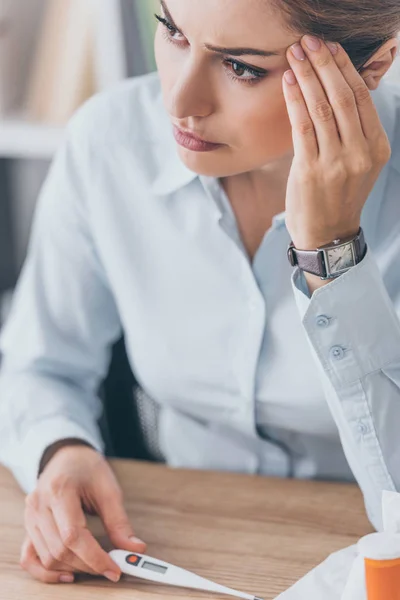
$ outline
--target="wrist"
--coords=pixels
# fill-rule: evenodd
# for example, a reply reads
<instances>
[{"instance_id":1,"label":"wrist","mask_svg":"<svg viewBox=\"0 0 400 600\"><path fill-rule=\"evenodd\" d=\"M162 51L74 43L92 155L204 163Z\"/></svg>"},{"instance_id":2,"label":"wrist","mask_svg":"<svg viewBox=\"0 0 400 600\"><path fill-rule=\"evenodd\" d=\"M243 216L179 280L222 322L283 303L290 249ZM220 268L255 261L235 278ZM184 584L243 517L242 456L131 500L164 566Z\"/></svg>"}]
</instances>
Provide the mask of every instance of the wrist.
<instances>
[{"instance_id":1,"label":"wrist","mask_svg":"<svg viewBox=\"0 0 400 600\"><path fill-rule=\"evenodd\" d=\"M290 264L294 267L298 266L303 271L310 290L314 290L330 282L358 264L364 258L367 248L363 231L360 226L356 234L348 234L322 245L318 243L311 248L298 248L293 241L289 244L287 251Z\"/></svg>"},{"instance_id":2,"label":"wrist","mask_svg":"<svg viewBox=\"0 0 400 600\"><path fill-rule=\"evenodd\" d=\"M326 230L317 234L300 234L292 236L292 240L296 248L300 250L314 250L332 243L336 240L348 239L357 235L360 228L359 222L356 226L352 226L345 228L336 228L330 231Z\"/></svg>"},{"instance_id":3,"label":"wrist","mask_svg":"<svg viewBox=\"0 0 400 600\"><path fill-rule=\"evenodd\" d=\"M307 284L310 295L311 297L316 290L321 288L335 280L333 279L321 279L319 276L303 271L304 277Z\"/></svg>"},{"instance_id":4,"label":"wrist","mask_svg":"<svg viewBox=\"0 0 400 600\"><path fill-rule=\"evenodd\" d=\"M76 447L79 446L89 448L95 451L96 450L92 445L85 441L77 438L67 438L56 442L49 446L45 451L40 462L38 474L38 478L40 476L53 458L57 455L59 455L60 451L66 448Z\"/></svg>"}]
</instances>

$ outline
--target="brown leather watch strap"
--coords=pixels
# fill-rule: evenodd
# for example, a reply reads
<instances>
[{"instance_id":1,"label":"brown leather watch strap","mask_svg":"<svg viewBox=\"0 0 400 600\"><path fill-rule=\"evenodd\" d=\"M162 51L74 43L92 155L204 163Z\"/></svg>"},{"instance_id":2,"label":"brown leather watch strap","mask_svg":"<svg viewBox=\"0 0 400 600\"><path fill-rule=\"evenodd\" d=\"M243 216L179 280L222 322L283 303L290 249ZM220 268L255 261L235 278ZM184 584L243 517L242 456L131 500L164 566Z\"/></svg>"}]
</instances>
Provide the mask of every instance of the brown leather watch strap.
<instances>
[{"instance_id":1,"label":"brown leather watch strap","mask_svg":"<svg viewBox=\"0 0 400 600\"><path fill-rule=\"evenodd\" d=\"M321 255L319 251L306 251L295 249L296 262L296 266L298 266L303 270L312 274L319 276L326 276L326 269L323 257L321 261Z\"/></svg>"}]
</instances>

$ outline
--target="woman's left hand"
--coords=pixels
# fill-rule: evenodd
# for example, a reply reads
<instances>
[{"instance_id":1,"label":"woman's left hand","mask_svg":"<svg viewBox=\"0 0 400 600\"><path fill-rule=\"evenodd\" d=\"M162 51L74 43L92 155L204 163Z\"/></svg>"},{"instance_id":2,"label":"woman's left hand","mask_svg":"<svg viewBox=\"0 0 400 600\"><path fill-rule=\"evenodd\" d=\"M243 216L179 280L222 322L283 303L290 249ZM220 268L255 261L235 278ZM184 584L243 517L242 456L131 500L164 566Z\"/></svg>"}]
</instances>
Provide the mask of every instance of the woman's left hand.
<instances>
[{"instance_id":1,"label":"woman's left hand","mask_svg":"<svg viewBox=\"0 0 400 600\"><path fill-rule=\"evenodd\" d=\"M288 230L296 247L303 250L313 250L338 238L357 234L360 224L362 209L384 165L390 160L391 152L390 144L365 81L357 71L343 48L339 44L337 54L333 55L327 45L321 40L319 49L313 51L306 46L306 35L299 45L304 50L305 60L297 60L289 47L287 57L297 82L292 86L283 78L283 88L292 127L295 154L288 181L286 200L286 222Z\"/></svg>"}]
</instances>

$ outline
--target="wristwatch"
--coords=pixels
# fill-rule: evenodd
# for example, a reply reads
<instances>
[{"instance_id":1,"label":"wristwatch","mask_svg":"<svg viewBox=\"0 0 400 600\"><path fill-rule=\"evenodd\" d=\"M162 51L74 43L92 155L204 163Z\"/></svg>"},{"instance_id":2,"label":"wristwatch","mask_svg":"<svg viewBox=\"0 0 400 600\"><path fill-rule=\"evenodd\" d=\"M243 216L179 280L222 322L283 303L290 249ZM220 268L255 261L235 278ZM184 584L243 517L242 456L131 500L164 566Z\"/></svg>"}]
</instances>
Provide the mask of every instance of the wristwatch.
<instances>
[{"instance_id":1,"label":"wristwatch","mask_svg":"<svg viewBox=\"0 0 400 600\"><path fill-rule=\"evenodd\" d=\"M329 244L320 247L314 250L298 250L291 241L287 251L289 262L293 267L297 266L304 271L318 276L323 280L331 279L338 277L362 261L366 254L367 248L362 228L360 227L358 234L347 238L337 239Z\"/></svg>"}]
</instances>

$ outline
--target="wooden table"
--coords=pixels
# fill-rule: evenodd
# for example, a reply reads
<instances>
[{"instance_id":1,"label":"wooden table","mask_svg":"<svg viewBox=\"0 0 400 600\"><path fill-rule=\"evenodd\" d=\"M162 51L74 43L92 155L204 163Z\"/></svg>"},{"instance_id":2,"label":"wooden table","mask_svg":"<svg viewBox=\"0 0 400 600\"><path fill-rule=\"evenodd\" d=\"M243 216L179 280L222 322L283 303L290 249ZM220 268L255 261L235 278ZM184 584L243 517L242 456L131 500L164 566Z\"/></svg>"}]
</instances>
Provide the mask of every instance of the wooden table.
<instances>
[{"instance_id":1,"label":"wooden table","mask_svg":"<svg viewBox=\"0 0 400 600\"><path fill-rule=\"evenodd\" d=\"M372 529L365 515L360 491L355 485L294 481L225 473L168 469L162 465L128 461L116 461L111 463L125 491L126 505L137 535L148 543L148 554L178 565L225 585L272 600L332 552L353 543ZM91 600L157 600L161 598L228 598L203 592L157 585L126 577L116 585L101 578L82 577L73 585L46 585L35 581L20 569L18 562L23 533L22 525L24 497L10 474L0 467L0 600ZM102 535L99 520L93 519L89 525L96 535Z\"/></svg>"}]
</instances>

